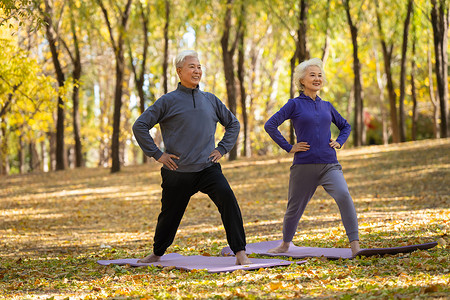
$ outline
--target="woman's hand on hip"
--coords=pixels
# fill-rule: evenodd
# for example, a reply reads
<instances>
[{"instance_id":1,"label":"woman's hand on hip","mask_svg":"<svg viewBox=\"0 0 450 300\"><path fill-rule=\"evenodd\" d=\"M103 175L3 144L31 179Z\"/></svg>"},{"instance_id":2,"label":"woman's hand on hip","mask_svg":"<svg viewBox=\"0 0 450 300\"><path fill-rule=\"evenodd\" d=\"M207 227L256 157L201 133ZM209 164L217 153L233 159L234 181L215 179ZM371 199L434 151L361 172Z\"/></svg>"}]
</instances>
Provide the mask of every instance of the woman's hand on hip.
<instances>
[{"instance_id":1,"label":"woman's hand on hip","mask_svg":"<svg viewBox=\"0 0 450 300\"><path fill-rule=\"evenodd\" d=\"M289 153L304 152L309 150L310 149L310 145L306 142L300 142L295 144L294 144L292 148Z\"/></svg>"},{"instance_id":2,"label":"woman's hand on hip","mask_svg":"<svg viewBox=\"0 0 450 300\"><path fill-rule=\"evenodd\" d=\"M341 145L339 143L332 139L330 139L330 144L329 142L330 147L334 148L335 149L340 149L341 147Z\"/></svg>"}]
</instances>

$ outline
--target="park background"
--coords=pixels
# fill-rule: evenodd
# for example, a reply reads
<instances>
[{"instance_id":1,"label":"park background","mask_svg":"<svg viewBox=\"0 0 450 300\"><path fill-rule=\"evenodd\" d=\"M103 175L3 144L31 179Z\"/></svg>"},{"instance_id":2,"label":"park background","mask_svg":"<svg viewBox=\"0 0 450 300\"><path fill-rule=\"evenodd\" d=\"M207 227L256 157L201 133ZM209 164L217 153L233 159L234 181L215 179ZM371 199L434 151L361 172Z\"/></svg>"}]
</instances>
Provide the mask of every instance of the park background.
<instances>
[{"instance_id":1,"label":"park background","mask_svg":"<svg viewBox=\"0 0 450 300\"><path fill-rule=\"evenodd\" d=\"M323 99L331 102L351 124L353 132L345 147L392 143L449 136L448 86L448 46L449 4L447 0L361 1L348 0L250 1L216 1L208 0L188 1L98 0L87 1L67 0L23 1L1 0L0 107L0 174L24 173L35 170L50 171L78 167L108 167L115 173L124 165L136 165L146 160L133 137L131 126L140 113L162 95L176 88L178 81L173 64L174 57L183 49L194 49L199 52L204 71L201 88L218 96L240 120L242 129L236 146L229 155L229 159L280 153L280 149L273 143L263 129L264 122L289 99L299 95L291 81L293 68L306 58L315 57L323 59L328 82L321 93ZM295 139L289 121L280 128L292 143ZM162 146L158 130L152 130L155 140ZM217 138L224 134L219 125ZM333 125L334 138L338 133Z\"/></svg>"},{"instance_id":2,"label":"park background","mask_svg":"<svg viewBox=\"0 0 450 300\"><path fill-rule=\"evenodd\" d=\"M212 1L64 0L0 0L0 298L7 299L368 299L447 299L450 292L450 141L448 129L448 0L389 1L385 0ZM190 272L168 268L137 268L97 265L96 260L141 257L149 254L160 206L161 191L160 164L145 158L132 137L131 126L141 112L163 94L174 89L178 81L172 62L177 53L185 48L198 50L204 70L201 88L217 95L238 117L242 125L237 147L220 162L240 204L248 243L280 239L292 155L282 152L263 130L264 122L296 93L291 82L292 68L307 57L323 57L328 81L320 96L332 103L354 128L348 142L337 153L357 210L362 248L392 247L438 241L438 245L427 251L345 260L307 259L306 264L214 275L201 270ZM218 256L227 243L220 216L207 195L194 194L169 252L190 255ZM297 246L322 247L349 247L336 203L320 187L307 207L293 241ZM294 138L288 121L279 128L288 139ZM157 130L152 131L157 141L162 142ZM217 139L224 133L219 124ZM333 138L338 134L332 125Z\"/></svg>"}]
</instances>

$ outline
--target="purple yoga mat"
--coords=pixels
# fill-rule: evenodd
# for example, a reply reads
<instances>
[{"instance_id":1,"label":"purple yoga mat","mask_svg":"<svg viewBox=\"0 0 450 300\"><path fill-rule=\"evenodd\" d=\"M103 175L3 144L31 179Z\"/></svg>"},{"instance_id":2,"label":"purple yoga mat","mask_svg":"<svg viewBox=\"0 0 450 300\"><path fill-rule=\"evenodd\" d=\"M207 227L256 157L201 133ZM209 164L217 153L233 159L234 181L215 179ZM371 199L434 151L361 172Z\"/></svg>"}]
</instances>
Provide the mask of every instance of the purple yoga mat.
<instances>
[{"instance_id":1,"label":"purple yoga mat","mask_svg":"<svg viewBox=\"0 0 450 300\"><path fill-rule=\"evenodd\" d=\"M291 242L288 252L284 253L268 253L267 251L280 245L282 241L278 240L279 241L269 241L247 244L246 249L246 254L252 254L252 253L270 256L285 256L295 258L318 257L323 256L330 259L338 259L340 258L349 259L353 258L350 248L328 248L306 247L300 247L296 246ZM366 256L390 254L406 253L421 249L423 250L432 248L436 246L438 242L433 242L429 243L423 244L386 248L361 249L355 256ZM229 247L224 247L221 252L221 255L226 256L234 255Z\"/></svg>"},{"instance_id":2,"label":"purple yoga mat","mask_svg":"<svg viewBox=\"0 0 450 300\"><path fill-rule=\"evenodd\" d=\"M287 266L293 263L301 264L307 261L289 261L278 259L264 259L250 258L252 264L246 265L235 265L236 259L233 257L224 257L202 256L197 255L195 256L186 256L176 253L169 253L161 257L160 261L153 263L137 263L138 259L101 260L97 261L98 264L103 265L115 264L120 265L129 265L134 267L155 265L154 266L170 267L173 266L178 269L182 269L191 271L194 270L201 270L205 269L210 273L232 272L236 270L252 270L271 267L282 266Z\"/></svg>"}]
</instances>

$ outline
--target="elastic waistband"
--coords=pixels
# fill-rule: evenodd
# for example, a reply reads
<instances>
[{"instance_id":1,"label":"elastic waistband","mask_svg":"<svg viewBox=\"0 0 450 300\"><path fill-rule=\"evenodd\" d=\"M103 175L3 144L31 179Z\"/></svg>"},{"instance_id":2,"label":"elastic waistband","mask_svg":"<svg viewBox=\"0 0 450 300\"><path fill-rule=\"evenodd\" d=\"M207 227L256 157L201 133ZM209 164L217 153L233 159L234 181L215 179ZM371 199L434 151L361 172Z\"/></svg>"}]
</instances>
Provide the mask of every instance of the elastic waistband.
<instances>
[{"instance_id":1,"label":"elastic waistband","mask_svg":"<svg viewBox=\"0 0 450 300\"><path fill-rule=\"evenodd\" d=\"M177 170L175 171L180 172L198 172L203 170L213 165L215 163L211 162L206 162L208 163L195 164L183 165L179 165ZM167 167L163 166L163 168L169 170Z\"/></svg>"}]
</instances>

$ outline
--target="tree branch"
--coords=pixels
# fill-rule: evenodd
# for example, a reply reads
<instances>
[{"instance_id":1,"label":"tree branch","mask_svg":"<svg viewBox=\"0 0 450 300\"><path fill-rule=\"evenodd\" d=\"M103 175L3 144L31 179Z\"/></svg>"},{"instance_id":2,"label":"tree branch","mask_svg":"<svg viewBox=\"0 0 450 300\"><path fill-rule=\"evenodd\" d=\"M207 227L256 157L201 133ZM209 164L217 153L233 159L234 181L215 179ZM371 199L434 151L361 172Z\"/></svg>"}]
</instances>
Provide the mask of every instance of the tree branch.
<instances>
[{"instance_id":1,"label":"tree branch","mask_svg":"<svg viewBox=\"0 0 450 300\"><path fill-rule=\"evenodd\" d=\"M270 0L267 0L267 2L265 2L273 14L278 18L281 23L288 31L290 36L293 38L295 44L296 42L295 35L292 35L291 33L292 29L289 26L285 21L285 19L280 16L273 8L270 4L271 3Z\"/></svg>"},{"instance_id":2,"label":"tree branch","mask_svg":"<svg viewBox=\"0 0 450 300\"><path fill-rule=\"evenodd\" d=\"M117 47L113 34L113 32L109 17L108 13L104 5L102 0L96 0L101 9L102 13L103 13L108 30L110 37L111 42L115 53L117 53Z\"/></svg>"}]
</instances>

